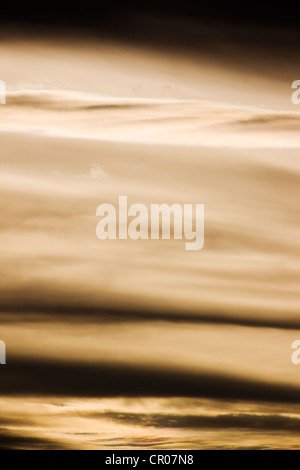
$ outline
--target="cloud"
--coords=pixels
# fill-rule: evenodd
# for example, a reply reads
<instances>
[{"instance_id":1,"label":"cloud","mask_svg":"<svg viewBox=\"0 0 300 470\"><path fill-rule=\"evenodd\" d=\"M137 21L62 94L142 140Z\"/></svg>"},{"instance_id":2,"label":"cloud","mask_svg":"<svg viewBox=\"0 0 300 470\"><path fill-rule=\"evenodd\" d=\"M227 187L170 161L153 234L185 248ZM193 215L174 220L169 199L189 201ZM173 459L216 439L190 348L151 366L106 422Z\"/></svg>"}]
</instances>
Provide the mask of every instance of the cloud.
<instances>
[{"instance_id":1,"label":"cloud","mask_svg":"<svg viewBox=\"0 0 300 470\"><path fill-rule=\"evenodd\" d=\"M243 414L224 414L215 416L203 415L199 416L195 415L180 415L164 413L131 413L105 412L107 413L92 414L92 418L98 417L112 420L130 425L135 425L143 427L170 428L208 429L240 429L274 431L286 431L300 433L300 420L294 417L275 415Z\"/></svg>"},{"instance_id":2,"label":"cloud","mask_svg":"<svg viewBox=\"0 0 300 470\"><path fill-rule=\"evenodd\" d=\"M286 317L282 318L274 316L273 317L238 315L231 315L226 312L218 311L212 312L203 310L194 313L173 311L168 310L164 311L157 309L139 309L133 306L127 308L81 305L78 302L74 304L69 303L53 304L45 300L44 304L27 304L21 298L20 303L16 302L16 297L13 302L0 305L0 314L4 322L7 314L11 314L20 315L28 320L32 317L36 320L36 314L41 323L43 320L56 322L58 318L62 321L71 317L77 322L81 321L85 323L89 320L95 320L99 323L153 322L151 323L161 322L193 324L229 325L256 328L268 328L290 330L300 330L300 320L296 318L292 318Z\"/></svg>"},{"instance_id":3,"label":"cloud","mask_svg":"<svg viewBox=\"0 0 300 470\"><path fill-rule=\"evenodd\" d=\"M27 436L4 429L0 429L0 450L39 450L57 450L67 448L63 444L47 439L36 437Z\"/></svg>"},{"instance_id":4,"label":"cloud","mask_svg":"<svg viewBox=\"0 0 300 470\"><path fill-rule=\"evenodd\" d=\"M103 360L96 363L76 363L72 362L10 358L9 364L1 372L2 378L1 395L46 395L100 397L199 397L229 400L294 403L300 403L300 391L299 387L277 383L270 383L222 374L203 372L196 372L181 368L153 367L113 362L107 362Z\"/></svg>"}]
</instances>

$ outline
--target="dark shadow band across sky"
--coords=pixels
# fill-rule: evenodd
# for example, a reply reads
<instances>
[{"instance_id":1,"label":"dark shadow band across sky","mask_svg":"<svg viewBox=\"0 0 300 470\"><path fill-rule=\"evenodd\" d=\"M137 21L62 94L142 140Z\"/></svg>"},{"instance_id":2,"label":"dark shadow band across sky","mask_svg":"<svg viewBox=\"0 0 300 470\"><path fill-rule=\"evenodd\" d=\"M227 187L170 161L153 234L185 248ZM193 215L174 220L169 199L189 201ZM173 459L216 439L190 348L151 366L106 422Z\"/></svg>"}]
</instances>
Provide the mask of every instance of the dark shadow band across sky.
<instances>
[{"instance_id":1,"label":"dark shadow band across sky","mask_svg":"<svg viewBox=\"0 0 300 470\"><path fill-rule=\"evenodd\" d=\"M30 359L11 357L8 364L0 367L0 394L6 396L33 396L37 395L50 396L107 397L172 397L203 398L257 402L300 403L300 389L291 385L285 385L278 383L272 383L220 374L189 370L182 368L169 368L154 366L146 366L123 363L105 362L90 363L50 360Z\"/></svg>"},{"instance_id":2,"label":"dark shadow band across sky","mask_svg":"<svg viewBox=\"0 0 300 470\"><path fill-rule=\"evenodd\" d=\"M16 321L19 319L41 323L46 322L55 322L59 319L62 323L65 321L70 321L78 323L85 323L89 322L95 324L126 323L130 322L134 323L149 322L153 323L162 322L170 323L195 324L228 325L255 328L267 328L289 330L300 330L300 321L297 317L292 318L287 316L283 317L268 317L261 314L255 317L246 314L236 315L225 312L219 311L212 312L203 310L193 313L182 311L165 311L156 309L152 310L148 308L143 309L131 308L95 307L76 304L72 305L54 304L48 304L28 304L24 303L20 304L15 303L11 304L0 304L0 317L1 323L11 322L12 317Z\"/></svg>"}]
</instances>

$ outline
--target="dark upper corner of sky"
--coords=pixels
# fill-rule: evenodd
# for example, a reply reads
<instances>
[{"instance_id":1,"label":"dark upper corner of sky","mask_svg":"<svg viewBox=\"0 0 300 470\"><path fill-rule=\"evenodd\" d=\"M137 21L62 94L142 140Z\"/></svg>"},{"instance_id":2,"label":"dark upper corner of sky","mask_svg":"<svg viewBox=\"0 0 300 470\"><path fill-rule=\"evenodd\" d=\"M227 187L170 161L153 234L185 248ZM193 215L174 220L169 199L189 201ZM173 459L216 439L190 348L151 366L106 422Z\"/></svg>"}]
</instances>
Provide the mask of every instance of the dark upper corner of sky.
<instances>
[{"instance_id":1,"label":"dark upper corner of sky","mask_svg":"<svg viewBox=\"0 0 300 470\"><path fill-rule=\"evenodd\" d=\"M80 30L84 34L90 34L115 39L126 39L137 42L151 42L156 44L179 45L198 48L207 38L207 43L214 41L215 36L225 33L233 34L237 31L234 41L242 40L257 43L264 41L264 29L294 31L294 35L290 42L295 44L295 36L299 39L298 14L288 1L276 6L274 2L238 1L164 0L139 1L133 0L93 0L77 1L51 0L37 3L31 0L17 4L10 2L6 2L1 6L0 19L0 33L11 26L18 30L23 28L28 29L32 32L52 34ZM282 36L278 35L278 39L275 44L281 46Z\"/></svg>"},{"instance_id":2,"label":"dark upper corner of sky","mask_svg":"<svg viewBox=\"0 0 300 470\"><path fill-rule=\"evenodd\" d=\"M295 7L288 2L280 3L253 0L249 1L212 0L208 1L196 0L153 0L149 1L125 0L84 0L62 1L55 0L39 2L31 0L21 2L5 2L1 5L0 22L22 22L26 24L35 24L39 23L55 26L60 24L65 25L100 27L118 31L121 26L125 27L127 22L132 25L139 17L155 17L165 21L172 18L199 21L219 21L252 25L276 25L297 26L299 21Z\"/></svg>"}]
</instances>

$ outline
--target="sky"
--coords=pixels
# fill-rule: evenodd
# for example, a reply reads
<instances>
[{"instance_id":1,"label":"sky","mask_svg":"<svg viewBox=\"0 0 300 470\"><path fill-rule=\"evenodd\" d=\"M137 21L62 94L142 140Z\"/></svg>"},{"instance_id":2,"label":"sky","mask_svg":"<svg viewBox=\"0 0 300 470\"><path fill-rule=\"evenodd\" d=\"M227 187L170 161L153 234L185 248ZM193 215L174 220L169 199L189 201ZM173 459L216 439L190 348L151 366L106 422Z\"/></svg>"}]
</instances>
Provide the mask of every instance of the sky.
<instances>
[{"instance_id":1,"label":"sky","mask_svg":"<svg viewBox=\"0 0 300 470\"><path fill-rule=\"evenodd\" d=\"M300 335L299 300L299 109L291 101L291 83L299 77L298 30L289 8L267 10L226 1L213 9L210 3L188 2L153 2L146 7L137 2L75 2L71 10L63 1L42 9L27 3L13 12L10 5L5 5L0 19L0 78L7 84L7 101L0 109L0 211L0 339L7 344L7 364L0 367L0 448L21 449L252 449L299 448L300 416L299 371L291 360L291 345ZM128 196L129 203L205 203L205 245L200 252L185 252L182 240L98 240L96 210L100 203L116 203L120 194Z\"/></svg>"}]
</instances>

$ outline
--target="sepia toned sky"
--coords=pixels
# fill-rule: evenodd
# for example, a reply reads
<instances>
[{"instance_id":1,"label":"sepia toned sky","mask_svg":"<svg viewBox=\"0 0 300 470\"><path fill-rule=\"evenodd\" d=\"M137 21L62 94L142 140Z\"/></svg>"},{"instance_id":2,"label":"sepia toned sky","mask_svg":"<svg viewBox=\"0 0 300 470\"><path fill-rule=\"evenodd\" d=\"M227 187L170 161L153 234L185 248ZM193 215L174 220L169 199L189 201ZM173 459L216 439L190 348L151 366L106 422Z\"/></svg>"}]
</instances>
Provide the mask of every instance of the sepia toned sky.
<instances>
[{"instance_id":1,"label":"sepia toned sky","mask_svg":"<svg viewBox=\"0 0 300 470\"><path fill-rule=\"evenodd\" d=\"M0 366L0 449L250 449L299 448L300 416L300 369L291 362L293 340L300 339L300 282L299 147L300 109L291 102L291 83L299 78L298 31L286 14L258 15L231 5L217 11L191 2L170 9L170 4L141 8L134 4L91 7L87 2L84 13L75 9L71 16L36 12L32 17L21 10L13 18L8 6L1 19L0 54L0 78L7 84L7 104L0 107L0 211L0 339L7 344L7 366ZM185 252L183 240L98 240L96 236L96 209L100 203L117 204L119 195L128 195L128 203L205 203L205 246L200 252Z\"/></svg>"}]
</instances>

